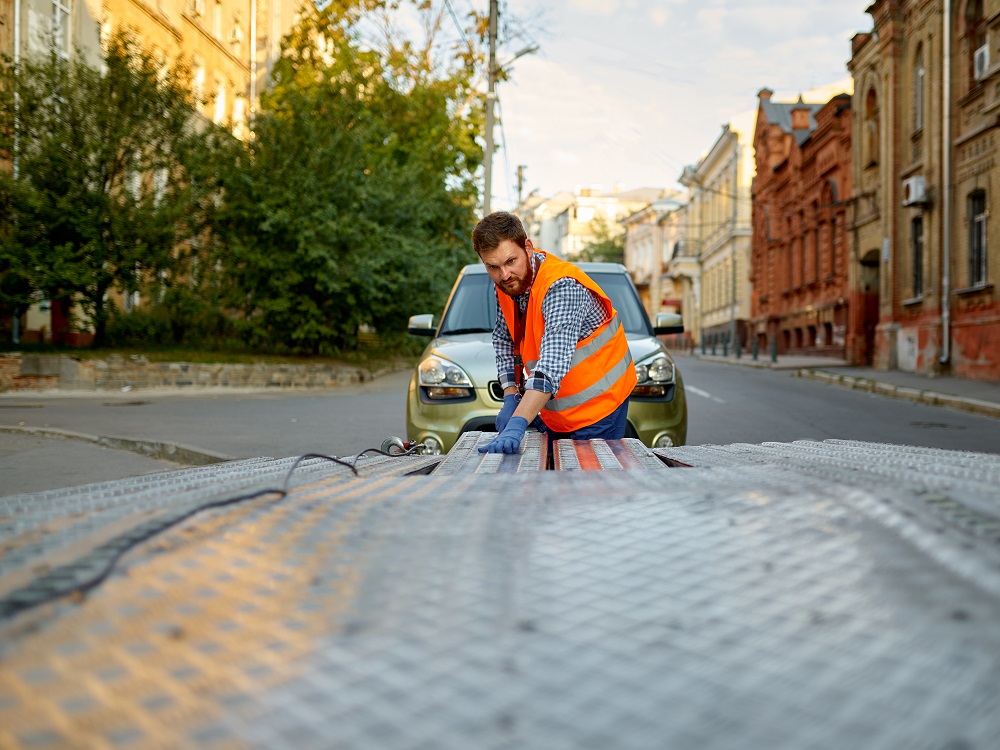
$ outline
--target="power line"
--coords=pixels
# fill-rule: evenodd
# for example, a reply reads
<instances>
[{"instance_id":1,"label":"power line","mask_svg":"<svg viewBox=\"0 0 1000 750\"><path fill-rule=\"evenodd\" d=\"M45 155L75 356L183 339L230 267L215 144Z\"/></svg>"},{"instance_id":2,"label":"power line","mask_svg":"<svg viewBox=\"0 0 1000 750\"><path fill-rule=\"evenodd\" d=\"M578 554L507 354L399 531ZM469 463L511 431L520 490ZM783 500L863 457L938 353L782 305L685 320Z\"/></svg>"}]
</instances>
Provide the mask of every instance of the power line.
<instances>
[{"instance_id":1,"label":"power line","mask_svg":"<svg viewBox=\"0 0 1000 750\"><path fill-rule=\"evenodd\" d=\"M461 25L450 0L445 0L445 5L455 25L466 45L469 47L470 51L474 48L467 36L464 29Z\"/></svg>"},{"instance_id":2,"label":"power line","mask_svg":"<svg viewBox=\"0 0 1000 750\"><path fill-rule=\"evenodd\" d=\"M497 93L495 102L498 110L498 117L501 135L501 147L503 152L505 183L507 190L507 195L508 203L513 205L513 200L511 190L510 175L511 173L507 146L505 133L503 112L500 101L499 94Z\"/></svg>"}]
</instances>

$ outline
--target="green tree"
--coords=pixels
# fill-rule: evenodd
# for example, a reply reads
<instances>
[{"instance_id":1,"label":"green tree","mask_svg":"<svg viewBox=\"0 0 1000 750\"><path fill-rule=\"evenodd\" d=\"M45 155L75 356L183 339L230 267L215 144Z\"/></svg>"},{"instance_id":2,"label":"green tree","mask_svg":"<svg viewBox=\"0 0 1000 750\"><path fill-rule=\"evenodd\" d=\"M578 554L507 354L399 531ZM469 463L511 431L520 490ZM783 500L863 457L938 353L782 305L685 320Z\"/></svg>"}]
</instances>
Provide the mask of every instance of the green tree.
<instances>
[{"instance_id":1,"label":"green tree","mask_svg":"<svg viewBox=\"0 0 1000 750\"><path fill-rule=\"evenodd\" d=\"M625 234L621 231L615 231L615 227L602 215L597 215L591 223L593 239L587 242L580 251L579 260L584 261L624 263L624 256Z\"/></svg>"},{"instance_id":2,"label":"green tree","mask_svg":"<svg viewBox=\"0 0 1000 750\"><path fill-rule=\"evenodd\" d=\"M128 33L117 33L104 47L100 69L87 65L78 52L70 61L54 55L24 60L17 67L7 58L0 66L0 150L17 163L17 175L0 169L0 265L8 302L21 304L38 295L56 300L70 297L80 300L95 332L95 346L105 343L109 291L135 292L145 280L169 271L176 261L178 243L202 231L201 218L214 185L191 180L189 166L205 160L204 127L196 127L194 104L188 89L188 73L181 62L165 70Z\"/></svg>"},{"instance_id":3,"label":"green tree","mask_svg":"<svg viewBox=\"0 0 1000 750\"><path fill-rule=\"evenodd\" d=\"M223 304L239 312L251 342L315 352L353 347L359 326L367 323L381 332L404 331L408 313L441 307L459 266L472 260L470 237L478 198L474 177L483 155L474 137L481 131L482 115L474 93L477 57L471 44L444 53L431 41L419 46L396 35L393 17L399 4L364 0L336 0L321 11L308 14L288 38L253 123L254 134L223 179L224 199L214 230ZM443 9L423 1L412 5L431 31L438 27Z\"/></svg>"}]
</instances>

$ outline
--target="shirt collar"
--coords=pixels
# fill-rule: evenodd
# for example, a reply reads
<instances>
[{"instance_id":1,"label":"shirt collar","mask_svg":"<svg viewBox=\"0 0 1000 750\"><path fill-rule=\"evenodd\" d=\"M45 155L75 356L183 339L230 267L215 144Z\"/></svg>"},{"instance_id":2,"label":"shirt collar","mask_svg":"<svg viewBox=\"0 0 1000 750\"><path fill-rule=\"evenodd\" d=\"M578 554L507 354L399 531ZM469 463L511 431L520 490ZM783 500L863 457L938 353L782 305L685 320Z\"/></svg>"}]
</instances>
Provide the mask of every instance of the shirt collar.
<instances>
[{"instance_id":1,"label":"shirt collar","mask_svg":"<svg viewBox=\"0 0 1000 750\"><path fill-rule=\"evenodd\" d=\"M537 276L538 268L541 263L545 259L545 255L540 252L536 251L529 254L529 259L532 270L532 282L526 291L521 294L516 296L515 299L522 310L525 308L530 295L531 289Z\"/></svg>"}]
</instances>

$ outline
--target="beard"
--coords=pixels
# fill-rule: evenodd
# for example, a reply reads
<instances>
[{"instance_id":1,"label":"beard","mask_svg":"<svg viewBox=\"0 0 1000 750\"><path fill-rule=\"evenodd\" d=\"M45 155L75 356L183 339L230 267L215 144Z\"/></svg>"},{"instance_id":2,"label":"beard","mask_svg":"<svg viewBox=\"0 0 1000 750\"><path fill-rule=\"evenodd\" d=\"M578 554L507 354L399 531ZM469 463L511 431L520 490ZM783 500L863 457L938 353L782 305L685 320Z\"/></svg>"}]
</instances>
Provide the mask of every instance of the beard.
<instances>
[{"instance_id":1,"label":"beard","mask_svg":"<svg viewBox=\"0 0 1000 750\"><path fill-rule=\"evenodd\" d=\"M530 288L533 278L533 272L529 257L526 273L522 276L513 276L505 282L501 280L498 284L499 289L512 298L516 297L522 294Z\"/></svg>"}]
</instances>

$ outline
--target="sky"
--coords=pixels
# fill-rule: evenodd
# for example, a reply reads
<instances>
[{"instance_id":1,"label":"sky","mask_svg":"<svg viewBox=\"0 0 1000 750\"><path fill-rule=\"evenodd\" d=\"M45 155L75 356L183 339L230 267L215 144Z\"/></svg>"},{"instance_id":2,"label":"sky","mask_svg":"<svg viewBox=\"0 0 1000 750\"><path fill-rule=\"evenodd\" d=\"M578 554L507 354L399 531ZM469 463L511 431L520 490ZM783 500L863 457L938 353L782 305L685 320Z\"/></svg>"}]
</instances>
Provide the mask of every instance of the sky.
<instances>
[{"instance_id":1,"label":"sky","mask_svg":"<svg viewBox=\"0 0 1000 750\"><path fill-rule=\"evenodd\" d=\"M872 30L871 18L864 12L870 0L500 0L498 63L507 67L510 79L497 84L501 125L496 131L497 150L494 162L493 209L513 209L517 202L516 168L525 165L522 196L536 189L544 197L585 186L628 190L643 187L675 187L683 166L697 163L722 133L723 126L735 116L756 109L759 89L770 88L776 101L793 101L802 93L849 78L850 40L854 34ZM486 13L489 0L451 0L456 12L466 6ZM540 46L537 52L510 59L533 42Z\"/></svg>"}]
</instances>

